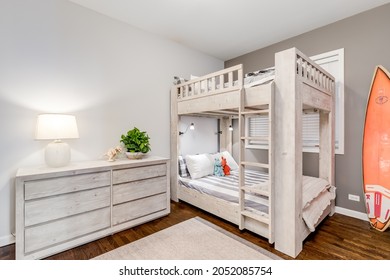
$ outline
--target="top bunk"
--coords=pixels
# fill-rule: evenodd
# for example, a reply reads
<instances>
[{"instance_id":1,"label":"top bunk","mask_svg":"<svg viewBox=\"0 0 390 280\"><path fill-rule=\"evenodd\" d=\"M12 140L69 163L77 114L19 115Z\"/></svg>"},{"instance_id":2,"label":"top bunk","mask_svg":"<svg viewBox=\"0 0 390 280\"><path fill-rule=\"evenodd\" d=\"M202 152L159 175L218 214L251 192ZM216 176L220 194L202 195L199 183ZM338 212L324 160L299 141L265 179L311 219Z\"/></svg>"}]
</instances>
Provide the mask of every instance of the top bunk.
<instances>
[{"instance_id":1,"label":"top bunk","mask_svg":"<svg viewBox=\"0 0 390 280\"><path fill-rule=\"evenodd\" d=\"M263 109L270 103L271 97L274 93L275 84L284 83L295 83L296 87L296 93L301 95L301 99L303 104L303 109L308 109L313 108L326 111L332 111L332 98L334 94L334 78L326 71L305 55L295 48L293 48L275 54L275 66L265 69L245 74L243 72L243 67L241 64L212 73L192 80L183 82L172 87L172 102L177 104L177 115L233 115L238 114L238 109L243 99L245 103L244 107L253 107L253 109ZM240 92L244 92L245 98L241 99Z\"/></svg>"}]
</instances>

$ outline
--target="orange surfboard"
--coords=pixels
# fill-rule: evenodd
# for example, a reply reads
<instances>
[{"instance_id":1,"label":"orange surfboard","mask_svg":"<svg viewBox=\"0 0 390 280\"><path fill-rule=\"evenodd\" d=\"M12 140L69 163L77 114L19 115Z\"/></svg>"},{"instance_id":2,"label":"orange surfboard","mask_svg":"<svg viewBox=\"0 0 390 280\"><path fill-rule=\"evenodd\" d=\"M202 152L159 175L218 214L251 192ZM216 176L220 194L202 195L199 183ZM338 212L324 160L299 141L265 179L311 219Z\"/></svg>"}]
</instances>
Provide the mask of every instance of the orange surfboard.
<instances>
[{"instance_id":1,"label":"orange surfboard","mask_svg":"<svg viewBox=\"0 0 390 280\"><path fill-rule=\"evenodd\" d=\"M382 66L377 66L374 73L367 104L363 140L363 180L366 209L371 226L380 231L385 231L390 224L390 73Z\"/></svg>"}]
</instances>

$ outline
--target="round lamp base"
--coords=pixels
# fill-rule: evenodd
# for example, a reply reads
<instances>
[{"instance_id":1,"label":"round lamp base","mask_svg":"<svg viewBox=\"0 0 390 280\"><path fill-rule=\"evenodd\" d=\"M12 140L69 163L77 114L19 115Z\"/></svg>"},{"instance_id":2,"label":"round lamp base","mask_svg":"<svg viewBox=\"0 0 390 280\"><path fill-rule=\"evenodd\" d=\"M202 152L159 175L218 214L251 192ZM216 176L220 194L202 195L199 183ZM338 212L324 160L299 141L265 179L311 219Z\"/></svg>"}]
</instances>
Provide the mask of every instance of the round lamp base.
<instances>
[{"instance_id":1,"label":"round lamp base","mask_svg":"<svg viewBox=\"0 0 390 280\"><path fill-rule=\"evenodd\" d=\"M68 165L70 161L70 148L68 144L60 140L56 140L48 144L45 150L45 158L46 164L50 167L62 167Z\"/></svg>"}]
</instances>

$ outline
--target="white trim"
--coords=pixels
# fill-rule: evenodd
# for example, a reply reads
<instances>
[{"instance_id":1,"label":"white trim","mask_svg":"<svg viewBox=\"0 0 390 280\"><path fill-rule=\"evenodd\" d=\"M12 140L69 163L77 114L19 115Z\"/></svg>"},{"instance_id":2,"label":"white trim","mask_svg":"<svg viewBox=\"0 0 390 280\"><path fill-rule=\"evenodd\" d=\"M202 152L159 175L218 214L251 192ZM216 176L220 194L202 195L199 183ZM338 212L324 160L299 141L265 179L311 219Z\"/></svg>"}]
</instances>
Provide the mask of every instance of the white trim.
<instances>
[{"instance_id":1,"label":"white trim","mask_svg":"<svg viewBox=\"0 0 390 280\"><path fill-rule=\"evenodd\" d=\"M344 104L344 90L344 47L336 50L309 57L314 61L323 68L334 76L336 80L335 88L336 96L336 128L335 126L337 136L336 138L336 142L335 154L344 154L344 117L345 113ZM327 67L327 64L338 61L338 74L332 73L333 71Z\"/></svg>"},{"instance_id":2,"label":"white trim","mask_svg":"<svg viewBox=\"0 0 390 280\"><path fill-rule=\"evenodd\" d=\"M344 109L344 48L336 50L309 57L315 62L335 77L336 83L335 87L336 97L336 108L335 113L336 117L335 124L335 154L344 154ZM248 140L245 141L246 148L253 149L268 149L268 145L267 141L261 141L258 143L252 143ZM303 147L303 152L315 153L319 153L318 144L315 144L303 141L310 144ZM245 127L246 135L249 136L249 121L245 121ZM264 126L268 122L264 121ZM264 132L261 136L266 136ZM315 131L316 127L311 129ZM266 127L264 127L263 132L265 131ZM307 125L303 127L308 127ZM317 141L319 141L318 137Z\"/></svg>"},{"instance_id":3,"label":"white trim","mask_svg":"<svg viewBox=\"0 0 390 280\"><path fill-rule=\"evenodd\" d=\"M11 234L6 236L1 236L0 239L0 247L1 247L13 244L15 243L15 237Z\"/></svg>"},{"instance_id":4,"label":"white trim","mask_svg":"<svg viewBox=\"0 0 390 280\"><path fill-rule=\"evenodd\" d=\"M344 208L336 206L335 208L335 212L347 216L355 218L369 222L368 217L366 213L364 213L360 212Z\"/></svg>"}]
</instances>

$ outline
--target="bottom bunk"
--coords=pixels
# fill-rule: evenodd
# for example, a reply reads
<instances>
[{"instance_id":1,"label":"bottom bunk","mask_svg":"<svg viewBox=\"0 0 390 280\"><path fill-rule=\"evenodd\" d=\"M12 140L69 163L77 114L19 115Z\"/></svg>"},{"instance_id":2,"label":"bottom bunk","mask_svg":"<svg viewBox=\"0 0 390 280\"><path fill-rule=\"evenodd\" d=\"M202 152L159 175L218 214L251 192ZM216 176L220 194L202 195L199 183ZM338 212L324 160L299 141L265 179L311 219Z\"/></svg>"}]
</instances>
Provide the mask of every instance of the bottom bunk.
<instances>
[{"instance_id":1,"label":"bottom bunk","mask_svg":"<svg viewBox=\"0 0 390 280\"><path fill-rule=\"evenodd\" d=\"M220 176L210 174L211 166L204 166L210 163L206 160L215 157L215 155L206 154L186 157L179 157L179 179L178 196L179 200L184 201L230 222L239 225L240 219L239 191L238 184L239 171L236 163L229 153L225 152L223 153L228 159L228 165L231 166L230 175ZM305 226L301 230L301 240L303 241L310 233L315 231L316 226L329 214L333 214L335 195L335 187L331 185L324 179L307 176L303 176L302 197L302 217ZM245 205L250 208L262 213L265 218L272 218L268 216L268 198L258 194L245 194ZM258 170L245 170L245 179L246 185L268 186L268 173ZM274 242L273 237L269 235L268 224L264 223L249 218L245 218L245 228L268 239L270 243ZM192 172L192 177L189 168Z\"/></svg>"}]
</instances>

